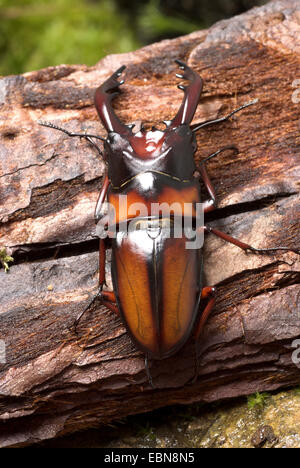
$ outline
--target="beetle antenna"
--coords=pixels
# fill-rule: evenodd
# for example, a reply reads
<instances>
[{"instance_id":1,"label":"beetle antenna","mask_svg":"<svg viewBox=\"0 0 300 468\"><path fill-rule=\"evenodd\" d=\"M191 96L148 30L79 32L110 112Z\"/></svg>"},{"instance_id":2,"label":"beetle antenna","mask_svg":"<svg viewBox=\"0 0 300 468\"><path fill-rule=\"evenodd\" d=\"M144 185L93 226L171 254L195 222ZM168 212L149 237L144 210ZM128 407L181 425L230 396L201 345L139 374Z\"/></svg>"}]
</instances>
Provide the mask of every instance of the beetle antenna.
<instances>
[{"instance_id":1,"label":"beetle antenna","mask_svg":"<svg viewBox=\"0 0 300 468\"><path fill-rule=\"evenodd\" d=\"M99 139L103 141L106 141L106 139L100 136L86 133L80 133L72 132L68 130L58 126L50 122L45 121L41 120L38 120L38 124L42 126L48 127L62 132L66 134L70 137L90 138L94 138Z\"/></svg>"},{"instance_id":2,"label":"beetle antenna","mask_svg":"<svg viewBox=\"0 0 300 468\"><path fill-rule=\"evenodd\" d=\"M236 152L237 155L239 151L237 147L233 145L229 145L220 149L208 156L204 159L199 162L199 164L203 164L207 162L209 160L216 156L222 152L228 150L232 150Z\"/></svg>"},{"instance_id":3,"label":"beetle antenna","mask_svg":"<svg viewBox=\"0 0 300 468\"><path fill-rule=\"evenodd\" d=\"M233 115L242 110L250 106L256 104L259 100L257 99L255 99L245 104L234 110L227 115L223 117L216 119L206 121L200 124L194 128L192 130L193 133L204 127L209 125L226 121Z\"/></svg>"},{"instance_id":4,"label":"beetle antenna","mask_svg":"<svg viewBox=\"0 0 300 468\"><path fill-rule=\"evenodd\" d=\"M97 150L101 157L102 155L103 157L103 153L101 150L92 139L93 138L99 139L103 141L107 141L102 137L85 133L82 134L80 133L71 132L52 123L39 120L38 123L39 125L51 128L57 130L61 131L66 134L70 137L78 137L87 139Z\"/></svg>"}]
</instances>

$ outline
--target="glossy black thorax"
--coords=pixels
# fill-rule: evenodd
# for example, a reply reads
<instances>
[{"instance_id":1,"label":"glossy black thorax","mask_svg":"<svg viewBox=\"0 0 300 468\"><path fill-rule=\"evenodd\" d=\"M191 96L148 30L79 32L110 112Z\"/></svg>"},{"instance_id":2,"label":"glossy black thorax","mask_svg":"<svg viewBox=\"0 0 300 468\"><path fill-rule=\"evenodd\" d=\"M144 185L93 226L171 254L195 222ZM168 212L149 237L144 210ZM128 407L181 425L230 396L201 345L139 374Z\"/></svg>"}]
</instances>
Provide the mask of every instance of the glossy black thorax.
<instances>
[{"instance_id":1,"label":"glossy black thorax","mask_svg":"<svg viewBox=\"0 0 300 468\"><path fill-rule=\"evenodd\" d=\"M105 143L105 158L108 165L108 176L113 188L119 188L127 182L131 180L139 174L149 172L166 175L175 179L188 181L192 179L195 169L195 165L193 155L196 148L195 139L193 134L187 125L181 125L176 128L168 129L162 131L155 129L151 131L146 131L142 130L136 133L128 133L128 135L110 132Z\"/></svg>"}]
</instances>

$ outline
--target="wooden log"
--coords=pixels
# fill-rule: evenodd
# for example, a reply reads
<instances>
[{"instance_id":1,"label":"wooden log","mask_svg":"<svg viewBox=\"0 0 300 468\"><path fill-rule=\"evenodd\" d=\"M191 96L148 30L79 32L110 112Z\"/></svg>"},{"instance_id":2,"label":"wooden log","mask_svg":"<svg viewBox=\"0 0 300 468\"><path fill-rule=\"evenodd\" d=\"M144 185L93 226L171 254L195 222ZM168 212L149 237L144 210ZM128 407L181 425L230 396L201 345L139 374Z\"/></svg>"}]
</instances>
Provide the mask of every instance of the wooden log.
<instances>
[{"instance_id":1,"label":"wooden log","mask_svg":"<svg viewBox=\"0 0 300 468\"><path fill-rule=\"evenodd\" d=\"M170 404L200 401L209 402L299 384L300 374L297 365L292 361L293 343L300 334L299 309L299 256L291 252L262 256L250 254L209 235L205 247L205 283L218 286L217 305L202 336L200 374L196 383L189 384L194 372L194 346L191 339L177 356L150 364L156 390L150 388L144 368L144 357L132 344L119 318L96 303L81 321L78 338L71 329L74 319L97 290L98 248L93 217L94 208L105 165L88 143L38 125L38 119L50 121L74 131L86 130L106 136L93 107L94 89L122 64L127 64L126 79L122 94L114 103L116 111L126 124L140 119L151 125L173 117L183 96L176 86L174 58L180 58L200 73L204 80L204 92L193 123L223 115L239 105L256 98L260 101L225 123L198 131L197 161L224 145L233 144L239 147L239 155L222 154L208 163L208 170L216 189L220 208L207 218L211 225L257 247L284 246L299 247L299 130L300 104L296 94L295 81L299 76L299 43L300 17L298 0L272 2L229 20L219 22L208 30L151 45L132 53L108 56L93 67L63 65L0 80L1 137L0 144L0 248L6 247L16 259L8 275L0 269L0 336L2 348L0 368L0 446L21 446Z\"/></svg>"}]
</instances>

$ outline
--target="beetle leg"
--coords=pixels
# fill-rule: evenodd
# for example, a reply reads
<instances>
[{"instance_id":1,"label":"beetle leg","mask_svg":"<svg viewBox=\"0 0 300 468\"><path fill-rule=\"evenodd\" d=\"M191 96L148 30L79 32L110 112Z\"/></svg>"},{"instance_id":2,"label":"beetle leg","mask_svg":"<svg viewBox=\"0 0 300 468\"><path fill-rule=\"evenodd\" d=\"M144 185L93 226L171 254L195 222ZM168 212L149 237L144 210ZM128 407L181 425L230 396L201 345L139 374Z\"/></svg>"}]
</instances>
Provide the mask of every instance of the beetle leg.
<instances>
[{"instance_id":1,"label":"beetle leg","mask_svg":"<svg viewBox=\"0 0 300 468\"><path fill-rule=\"evenodd\" d=\"M216 208L216 196L214 187L211 181L207 172L207 169L205 165L200 165L198 169L201 175L202 180L210 196L210 199L206 200L204 203L203 209L204 213L210 212Z\"/></svg>"},{"instance_id":2,"label":"beetle leg","mask_svg":"<svg viewBox=\"0 0 300 468\"><path fill-rule=\"evenodd\" d=\"M199 356L198 358L199 351L198 347L199 343L199 338L205 324L211 313L215 303L215 299L216 289L215 287L207 286L202 289L200 301L207 300L207 303L202 313L201 313L199 321L196 327L195 334L195 352L196 356L195 369L195 374L192 382L194 383L197 379L199 371Z\"/></svg>"},{"instance_id":3,"label":"beetle leg","mask_svg":"<svg viewBox=\"0 0 300 468\"><path fill-rule=\"evenodd\" d=\"M106 301L107 302L116 303L116 297L114 292L113 291L109 291L105 290L104 292L102 289L101 295L102 299Z\"/></svg>"},{"instance_id":4,"label":"beetle leg","mask_svg":"<svg viewBox=\"0 0 300 468\"><path fill-rule=\"evenodd\" d=\"M215 302L216 287L207 286L202 289L201 294L201 301L204 300L208 300L208 302L205 308L202 313L198 324L195 333L195 338L197 341L199 337L208 318L211 312Z\"/></svg>"},{"instance_id":5,"label":"beetle leg","mask_svg":"<svg viewBox=\"0 0 300 468\"><path fill-rule=\"evenodd\" d=\"M215 152L211 154L199 162L199 163L201 166L200 167L209 160L218 155L222 152L228 150L233 150L237 153L239 152L238 148L236 146L232 145L228 145L224 147L223 147ZM200 168L199 169L200 171Z\"/></svg>"},{"instance_id":6,"label":"beetle leg","mask_svg":"<svg viewBox=\"0 0 300 468\"><path fill-rule=\"evenodd\" d=\"M209 177L205 163L207 161L211 159L219 154L224 151L229 150L233 150L238 153L238 149L233 145L229 145L224 147L213 153L201 161L200 161L199 165L197 169L200 173L203 182L211 198L204 202L204 207L203 209L204 213L210 212L216 208L216 196L214 187Z\"/></svg>"},{"instance_id":7,"label":"beetle leg","mask_svg":"<svg viewBox=\"0 0 300 468\"><path fill-rule=\"evenodd\" d=\"M106 240L104 239L100 239L99 246L99 290L101 290L102 292L103 287L106 283L105 278L105 271L106 251L107 247L106 244Z\"/></svg>"},{"instance_id":8,"label":"beetle leg","mask_svg":"<svg viewBox=\"0 0 300 468\"><path fill-rule=\"evenodd\" d=\"M192 120L198 104L202 90L203 82L200 76L183 62L179 60L175 60L175 61L183 72L175 75L181 79L185 79L190 82L188 86L178 85L178 88L184 91L184 97L181 105L178 112L174 118L171 122L169 128L174 128L182 124L189 124Z\"/></svg>"},{"instance_id":9,"label":"beetle leg","mask_svg":"<svg viewBox=\"0 0 300 468\"><path fill-rule=\"evenodd\" d=\"M118 306L117 305L115 296L113 292L111 291L102 291L100 298L102 304L117 315L120 315L119 312ZM105 300L104 298L106 297L106 293L113 296L109 296L114 298L114 300Z\"/></svg>"},{"instance_id":10,"label":"beetle leg","mask_svg":"<svg viewBox=\"0 0 300 468\"><path fill-rule=\"evenodd\" d=\"M74 321L73 326L75 332L77 335L77 327L82 317L89 309L94 303L98 299L105 306L110 310L114 312L119 315L119 311L116 302L116 298L114 292L110 291L103 291L104 284L106 286L105 275L105 268L106 250L107 248L106 243L106 239L100 239L99 252L99 289L97 293L84 309L85 310L81 311Z\"/></svg>"},{"instance_id":11,"label":"beetle leg","mask_svg":"<svg viewBox=\"0 0 300 468\"><path fill-rule=\"evenodd\" d=\"M237 246L245 251L249 250L255 253L261 253L261 254L279 250L292 251L298 254L300 253L300 249L295 249L287 247L282 247L282 246L271 248L256 248L233 237L217 229L206 226L204 226L204 230L211 233L224 240Z\"/></svg>"},{"instance_id":12,"label":"beetle leg","mask_svg":"<svg viewBox=\"0 0 300 468\"><path fill-rule=\"evenodd\" d=\"M123 84L125 80L118 81L118 78L126 67L122 66L105 81L101 86L96 89L95 96L95 106L97 110L99 116L104 126L108 132L115 132L121 134L131 134L131 129L127 126L120 122L120 121L116 115L111 104L112 100L120 93L119 86Z\"/></svg>"},{"instance_id":13,"label":"beetle leg","mask_svg":"<svg viewBox=\"0 0 300 468\"><path fill-rule=\"evenodd\" d=\"M99 252L99 289L98 296L102 304L104 305L112 311L119 315L119 311L117 306L115 293L112 291L103 290L104 285L106 285L105 274L105 268L106 252L107 246L106 239L100 239Z\"/></svg>"},{"instance_id":14,"label":"beetle leg","mask_svg":"<svg viewBox=\"0 0 300 468\"><path fill-rule=\"evenodd\" d=\"M73 324L73 328L76 334L77 334L77 327L82 317L85 313L85 312L89 310L89 309L93 304L99 296L101 292L100 293L100 289L98 292L92 299L84 309L84 310L79 313L75 320Z\"/></svg>"},{"instance_id":15,"label":"beetle leg","mask_svg":"<svg viewBox=\"0 0 300 468\"><path fill-rule=\"evenodd\" d=\"M196 126L192 128L192 132L195 132L204 127L210 125L227 121L231 116L240 111L248 107L257 103L259 99L254 99L254 100L247 103L234 110L228 114L220 118L206 121Z\"/></svg>"},{"instance_id":16,"label":"beetle leg","mask_svg":"<svg viewBox=\"0 0 300 468\"><path fill-rule=\"evenodd\" d=\"M95 212L94 217L96 225L100 219L101 219L103 215L101 212L102 207L107 194L107 191L110 183L108 178L107 174L106 174L103 180L102 186L100 191L95 210Z\"/></svg>"},{"instance_id":17,"label":"beetle leg","mask_svg":"<svg viewBox=\"0 0 300 468\"><path fill-rule=\"evenodd\" d=\"M118 315L119 315L119 310L117 305L115 301L116 299L114 293L110 291L103 291L100 287L98 292L88 304L85 308L76 318L73 324L73 328L76 334L77 334L77 328L80 321L82 317L89 309L94 303L98 298L101 304L102 304L110 310Z\"/></svg>"},{"instance_id":18,"label":"beetle leg","mask_svg":"<svg viewBox=\"0 0 300 468\"><path fill-rule=\"evenodd\" d=\"M98 298L101 304L102 304L110 310L118 315L119 315L119 311L118 307L116 303L116 299L114 293L110 291L104 291L100 288L98 292L88 304L85 308L76 318L73 324L73 328L76 334L77 334L77 328L80 321L82 317L89 309Z\"/></svg>"}]
</instances>

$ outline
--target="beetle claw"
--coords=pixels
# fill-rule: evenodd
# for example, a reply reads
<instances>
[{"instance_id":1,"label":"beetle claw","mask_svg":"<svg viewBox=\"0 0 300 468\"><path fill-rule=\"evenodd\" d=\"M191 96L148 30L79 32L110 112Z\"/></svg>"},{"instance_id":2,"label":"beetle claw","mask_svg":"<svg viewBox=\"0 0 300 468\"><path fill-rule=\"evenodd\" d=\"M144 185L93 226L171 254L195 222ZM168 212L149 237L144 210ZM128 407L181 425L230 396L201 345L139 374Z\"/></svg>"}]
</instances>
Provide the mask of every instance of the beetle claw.
<instances>
[{"instance_id":1,"label":"beetle claw","mask_svg":"<svg viewBox=\"0 0 300 468\"><path fill-rule=\"evenodd\" d=\"M185 71L183 72L185 73L177 73L176 76L181 79L185 79L191 81L193 81L194 77L194 73L185 63L180 60L175 60L175 61L179 66L180 69Z\"/></svg>"},{"instance_id":2,"label":"beetle claw","mask_svg":"<svg viewBox=\"0 0 300 468\"><path fill-rule=\"evenodd\" d=\"M119 77L125 69L127 67L124 65L120 67L113 75L114 76Z\"/></svg>"},{"instance_id":3,"label":"beetle claw","mask_svg":"<svg viewBox=\"0 0 300 468\"><path fill-rule=\"evenodd\" d=\"M103 87L103 91L107 93L110 93L110 97L114 97L118 94L115 94L112 92L115 91L115 93L119 93L120 92L118 88L123 84L124 84L125 80L122 80L118 81L117 78L120 77L123 71L126 68L124 64L124 66L120 67L116 72L112 74L110 78L102 85Z\"/></svg>"}]
</instances>

